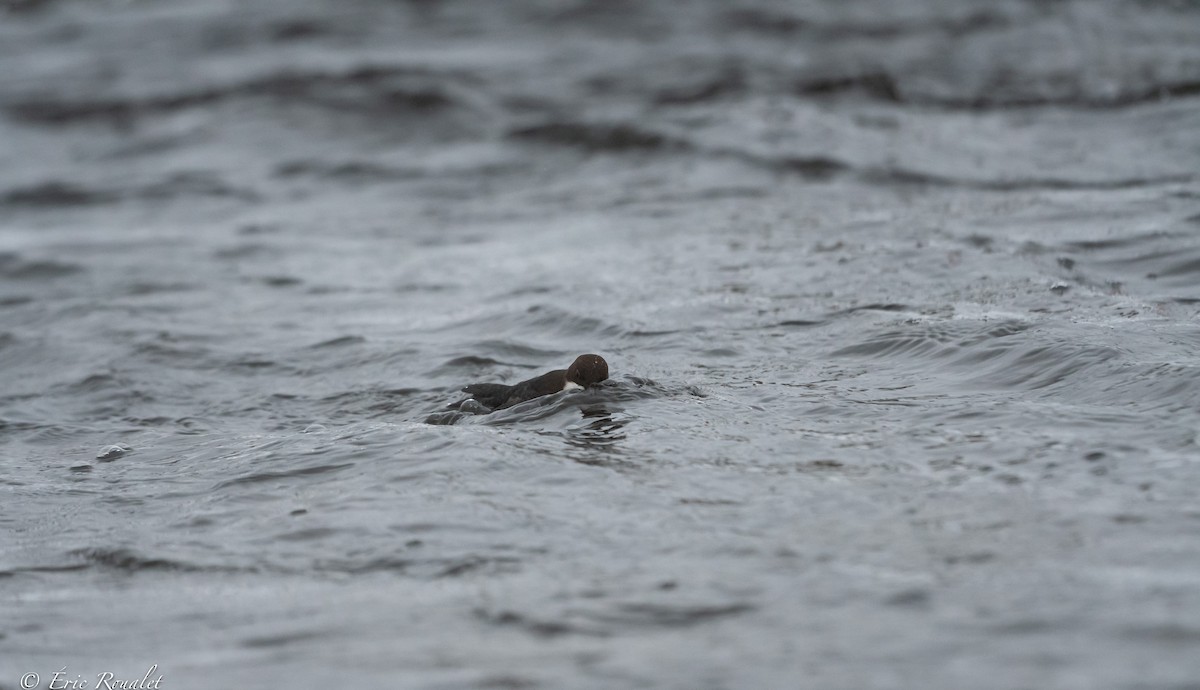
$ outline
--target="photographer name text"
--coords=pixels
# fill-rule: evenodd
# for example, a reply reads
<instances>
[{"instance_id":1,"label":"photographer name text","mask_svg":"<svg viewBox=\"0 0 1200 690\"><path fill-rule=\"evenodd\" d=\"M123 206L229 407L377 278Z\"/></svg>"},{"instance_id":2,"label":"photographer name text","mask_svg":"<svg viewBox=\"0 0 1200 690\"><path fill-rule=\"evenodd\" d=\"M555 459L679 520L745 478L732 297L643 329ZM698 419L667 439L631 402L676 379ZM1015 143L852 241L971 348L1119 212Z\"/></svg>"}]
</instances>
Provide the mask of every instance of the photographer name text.
<instances>
[{"instance_id":1,"label":"photographer name text","mask_svg":"<svg viewBox=\"0 0 1200 690\"><path fill-rule=\"evenodd\" d=\"M102 672L97 674L95 680L87 679L77 674L72 678L67 672L67 667L61 668L50 677L46 686L47 690L162 690L163 674L156 674L159 665L153 664L141 678L122 678L111 672ZM33 690L39 687L41 680L40 674L30 672L21 677L20 687L24 690Z\"/></svg>"}]
</instances>

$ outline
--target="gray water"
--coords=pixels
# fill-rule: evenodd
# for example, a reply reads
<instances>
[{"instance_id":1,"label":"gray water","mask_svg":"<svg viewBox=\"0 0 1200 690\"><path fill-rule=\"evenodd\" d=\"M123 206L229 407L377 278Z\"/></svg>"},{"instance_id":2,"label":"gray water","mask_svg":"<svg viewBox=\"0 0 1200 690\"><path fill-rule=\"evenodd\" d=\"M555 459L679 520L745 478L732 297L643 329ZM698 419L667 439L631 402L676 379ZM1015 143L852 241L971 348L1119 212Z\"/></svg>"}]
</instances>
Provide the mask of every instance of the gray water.
<instances>
[{"instance_id":1,"label":"gray water","mask_svg":"<svg viewBox=\"0 0 1200 690\"><path fill-rule=\"evenodd\" d=\"M162 687L643 688L1198 689L1200 670L1200 4L1185 1L509 2L342 0L6 0L0 8L0 689L14 690L27 672L97 682L98 673L138 681L156 663ZM443 413L467 382L513 382L565 365L584 351L604 355L613 374L606 386L480 416Z\"/></svg>"}]
</instances>

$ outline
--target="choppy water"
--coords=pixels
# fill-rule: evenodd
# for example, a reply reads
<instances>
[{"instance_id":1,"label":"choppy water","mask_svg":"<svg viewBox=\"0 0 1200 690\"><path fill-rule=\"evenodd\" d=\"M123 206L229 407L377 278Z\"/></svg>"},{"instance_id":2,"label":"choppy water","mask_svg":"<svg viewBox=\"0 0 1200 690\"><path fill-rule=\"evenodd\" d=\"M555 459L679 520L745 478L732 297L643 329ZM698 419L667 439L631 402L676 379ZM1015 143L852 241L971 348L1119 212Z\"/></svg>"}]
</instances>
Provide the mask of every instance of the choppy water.
<instances>
[{"instance_id":1,"label":"choppy water","mask_svg":"<svg viewBox=\"0 0 1200 690\"><path fill-rule=\"evenodd\" d=\"M516 2L6 0L0 20L0 689L18 688L22 674L137 677L158 663L163 687L648 688L1197 688L1200 655L1200 5L1188 1ZM567 364L582 351L603 354L614 372L609 386L478 417L430 419L469 381L515 381Z\"/></svg>"}]
</instances>

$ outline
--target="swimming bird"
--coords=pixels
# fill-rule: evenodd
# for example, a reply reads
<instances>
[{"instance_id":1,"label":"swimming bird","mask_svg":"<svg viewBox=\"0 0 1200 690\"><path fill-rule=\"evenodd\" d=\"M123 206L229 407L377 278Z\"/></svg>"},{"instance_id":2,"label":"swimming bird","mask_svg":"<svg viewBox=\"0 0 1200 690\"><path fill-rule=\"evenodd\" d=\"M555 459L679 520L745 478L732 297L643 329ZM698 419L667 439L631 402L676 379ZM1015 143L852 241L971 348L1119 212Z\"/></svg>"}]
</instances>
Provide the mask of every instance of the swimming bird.
<instances>
[{"instance_id":1,"label":"swimming bird","mask_svg":"<svg viewBox=\"0 0 1200 690\"><path fill-rule=\"evenodd\" d=\"M587 388L608 378L608 364L601 356L593 354L580 355L566 370L555 370L513 385L489 383L468 384L462 390L472 397L451 406L461 408L473 401L491 411L502 409L539 397L565 391Z\"/></svg>"}]
</instances>

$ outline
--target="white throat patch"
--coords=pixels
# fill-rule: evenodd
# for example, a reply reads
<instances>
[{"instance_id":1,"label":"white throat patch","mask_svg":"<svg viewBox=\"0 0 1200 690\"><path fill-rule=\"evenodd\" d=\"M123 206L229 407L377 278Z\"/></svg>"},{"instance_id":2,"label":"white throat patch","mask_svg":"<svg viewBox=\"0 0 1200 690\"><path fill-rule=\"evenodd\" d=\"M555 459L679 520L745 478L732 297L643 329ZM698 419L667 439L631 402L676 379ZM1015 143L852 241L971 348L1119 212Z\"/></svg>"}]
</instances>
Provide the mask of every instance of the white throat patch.
<instances>
[{"instance_id":1,"label":"white throat patch","mask_svg":"<svg viewBox=\"0 0 1200 690\"><path fill-rule=\"evenodd\" d=\"M564 385L562 392L574 390L580 390L584 387L572 381L567 381Z\"/></svg>"}]
</instances>

